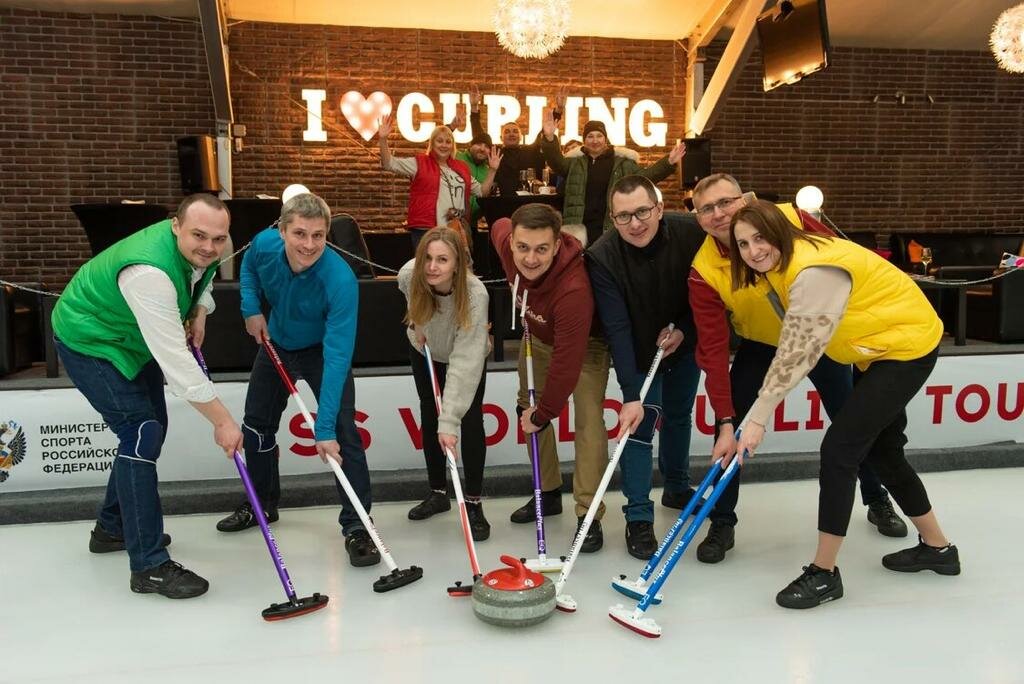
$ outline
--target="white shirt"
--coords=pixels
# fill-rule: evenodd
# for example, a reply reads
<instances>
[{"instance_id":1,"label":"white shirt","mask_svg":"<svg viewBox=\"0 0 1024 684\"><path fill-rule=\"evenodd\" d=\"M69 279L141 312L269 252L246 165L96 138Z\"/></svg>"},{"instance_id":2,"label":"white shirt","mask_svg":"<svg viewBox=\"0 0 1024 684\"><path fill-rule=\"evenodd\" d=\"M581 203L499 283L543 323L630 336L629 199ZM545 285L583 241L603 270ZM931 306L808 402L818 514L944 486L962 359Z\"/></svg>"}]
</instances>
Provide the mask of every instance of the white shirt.
<instances>
[{"instance_id":1,"label":"white shirt","mask_svg":"<svg viewBox=\"0 0 1024 684\"><path fill-rule=\"evenodd\" d=\"M188 349L175 289L168 275L152 265L136 264L122 269L118 276L118 286L136 319L145 342L161 369L173 394L191 402L204 403L217 398L213 383L207 378ZM197 304L213 313L212 283L201 294ZM201 279L205 269L194 269L191 280L193 288Z\"/></svg>"}]
</instances>

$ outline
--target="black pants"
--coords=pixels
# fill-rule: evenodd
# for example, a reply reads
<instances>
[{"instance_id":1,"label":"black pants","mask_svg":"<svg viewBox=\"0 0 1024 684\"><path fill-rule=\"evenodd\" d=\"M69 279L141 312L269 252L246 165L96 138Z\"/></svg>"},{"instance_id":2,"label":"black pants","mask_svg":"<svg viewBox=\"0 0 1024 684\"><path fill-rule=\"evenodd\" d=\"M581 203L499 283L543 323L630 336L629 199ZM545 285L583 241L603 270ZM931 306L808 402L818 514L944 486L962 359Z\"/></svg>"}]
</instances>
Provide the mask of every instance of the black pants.
<instances>
[{"instance_id":1,"label":"black pants","mask_svg":"<svg viewBox=\"0 0 1024 684\"><path fill-rule=\"evenodd\" d=\"M918 359L909 361L882 361L871 364L866 372L855 374L853 391L827 431L821 446L821 461L818 526L819 531L845 537L853 504L855 475L860 464L865 461L878 475L905 514L913 518L928 513L931 507L925 488L904 454L906 418L906 406L922 387L936 364L937 349Z\"/></svg>"},{"instance_id":2,"label":"black pants","mask_svg":"<svg viewBox=\"0 0 1024 684\"><path fill-rule=\"evenodd\" d=\"M447 488L447 479L446 459L437 439L438 419L432 386L425 356L409 345L409 354L416 387L420 402L421 433L430 489L441 491ZM464 494L469 497L478 497L482 495L482 490L486 448L483 424L482 403L485 390L486 370L485 364L475 396L461 423L460 454L464 472ZM446 380L447 364L434 361L442 396Z\"/></svg>"},{"instance_id":3,"label":"black pants","mask_svg":"<svg viewBox=\"0 0 1024 684\"><path fill-rule=\"evenodd\" d=\"M290 397L264 348L260 346L251 373L246 397L243 427L243 443L248 469L259 499L264 506L277 508L281 494L278 464L279 452L276 437L280 420ZM355 396L353 375L350 369L343 388L336 426L336 437L341 449L342 470L367 512L371 509L371 492L367 461L361 438L355 423ZM292 351L277 347L281 360L293 381L305 379L316 397L320 396L323 367L322 346ZM342 503L339 521L345 536L365 526L335 477L335 484Z\"/></svg>"},{"instance_id":4,"label":"black pants","mask_svg":"<svg viewBox=\"0 0 1024 684\"><path fill-rule=\"evenodd\" d=\"M777 347L743 339L736 352L730 371L730 380L737 426L753 405L776 352ZM852 392L852 380L850 366L837 363L824 355L808 375L818 392L827 415L834 421ZM735 513L742 471L742 467L735 475L717 503L710 516L713 521L735 524L737 520ZM868 505L885 499L887 492L871 468L864 463L857 472L860 479L863 504Z\"/></svg>"}]
</instances>

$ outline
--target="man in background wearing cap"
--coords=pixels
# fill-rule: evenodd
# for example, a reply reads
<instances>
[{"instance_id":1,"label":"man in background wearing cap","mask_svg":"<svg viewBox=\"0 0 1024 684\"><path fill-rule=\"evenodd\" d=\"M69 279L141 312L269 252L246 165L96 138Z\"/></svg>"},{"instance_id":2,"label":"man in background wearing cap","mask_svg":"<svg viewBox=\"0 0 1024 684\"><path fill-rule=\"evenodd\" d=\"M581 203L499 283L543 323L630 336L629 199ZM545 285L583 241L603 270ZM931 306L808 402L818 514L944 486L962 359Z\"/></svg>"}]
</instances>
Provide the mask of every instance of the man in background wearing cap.
<instances>
[{"instance_id":1,"label":"man in background wearing cap","mask_svg":"<svg viewBox=\"0 0 1024 684\"><path fill-rule=\"evenodd\" d=\"M485 132L477 132L479 126L474 126L474 135L468 149L459 150L456 155L456 159L463 161L468 165L472 178L483 184L487 177L489 169L488 158L492 145L491 137ZM470 221L470 230L474 237L479 220L482 215L482 210L479 206L477 198L473 195L470 199L471 214ZM479 114L475 113L471 116L478 118Z\"/></svg>"},{"instance_id":2,"label":"man in background wearing cap","mask_svg":"<svg viewBox=\"0 0 1024 684\"><path fill-rule=\"evenodd\" d=\"M563 218L566 223L581 223L587 226L588 244L593 244L606 231L613 228L608 208L608 190L620 179L629 175L642 175L656 183L670 176L685 153L683 145L678 143L667 156L645 168L638 164L639 155L634 151L626 148L616 148L609 144L605 124L596 120L588 121L584 128L584 141L582 150L563 156L555 128L556 122L552 112L545 112L543 128L540 138L540 149L547 164L555 173L566 177L564 189Z\"/></svg>"}]
</instances>

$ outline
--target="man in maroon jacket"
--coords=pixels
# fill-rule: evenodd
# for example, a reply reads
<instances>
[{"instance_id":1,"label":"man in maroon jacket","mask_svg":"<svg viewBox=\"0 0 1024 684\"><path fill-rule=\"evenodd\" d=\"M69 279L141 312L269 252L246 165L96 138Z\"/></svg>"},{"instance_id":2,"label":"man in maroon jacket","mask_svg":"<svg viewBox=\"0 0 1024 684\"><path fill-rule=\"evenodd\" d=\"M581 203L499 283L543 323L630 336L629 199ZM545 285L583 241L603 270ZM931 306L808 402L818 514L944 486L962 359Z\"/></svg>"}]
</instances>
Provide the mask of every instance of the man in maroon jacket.
<instances>
[{"instance_id":1,"label":"man in maroon jacket","mask_svg":"<svg viewBox=\"0 0 1024 684\"><path fill-rule=\"evenodd\" d=\"M498 220L489 232L509 283L519 285L514 300L517 316L526 296L526 316L532 339L537 405L536 410L529 407L525 353L520 353L518 407L524 434L539 433L542 506L545 516L561 514L561 479L554 430L547 427L560 414L572 393L575 418L575 464L573 487L578 522L582 522L607 464L607 434L602 413L610 363L607 345L599 336L592 336L594 302L583 258L583 247L577 239L561 231L561 215L545 204L526 204L515 211L510 219ZM604 513L603 503L580 550L594 553L604 544L600 521ZM525 523L535 520L533 497L511 515L512 522Z\"/></svg>"},{"instance_id":2,"label":"man in maroon jacket","mask_svg":"<svg viewBox=\"0 0 1024 684\"><path fill-rule=\"evenodd\" d=\"M732 217L748 202L737 180L730 175L719 173L703 178L693 190L693 199L697 221L708 235L688 277L688 295L696 326L700 333L697 340L696 362L706 375L705 389L716 417L714 458L733 453L736 448L734 431L754 402L770 365L775 357L777 339L766 339L764 327L756 325L758 316L777 317L774 324L781 327L781 316L764 296L763 312L745 311L745 320L736 320L739 313L724 302L730 295L729 234ZM697 548L697 560L706 563L720 563L735 543L736 512L741 472L737 472L710 514L711 524L707 536ZM871 469L862 463L859 474L863 504L868 506L868 519L883 535L895 537L907 536L906 524L895 511L887 492ZM818 392L823 406L829 416L835 415L852 390L851 368L823 356L808 376ZM829 229L807 213L788 205L780 205L781 209L804 230L815 234L834 235ZM727 311L738 331L748 330L747 337L741 334L731 367L729 349L730 338Z\"/></svg>"}]
</instances>

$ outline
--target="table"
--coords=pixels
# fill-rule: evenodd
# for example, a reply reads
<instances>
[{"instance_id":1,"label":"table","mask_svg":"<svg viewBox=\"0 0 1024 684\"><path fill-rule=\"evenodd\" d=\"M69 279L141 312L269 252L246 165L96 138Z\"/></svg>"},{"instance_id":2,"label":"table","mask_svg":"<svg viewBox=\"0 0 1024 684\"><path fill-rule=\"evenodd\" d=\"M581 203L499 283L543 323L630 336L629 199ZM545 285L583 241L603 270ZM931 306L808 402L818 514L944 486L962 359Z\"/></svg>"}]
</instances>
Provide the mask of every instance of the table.
<instances>
[{"instance_id":1,"label":"table","mask_svg":"<svg viewBox=\"0 0 1024 684\"><path fill-rule=\"evenodd\" d=\"M960 279L943 279L915 277L914 282L924 291L941 291L949 289L956 289L956 296L954 310L955 317L954 336L954 346L966 346L966 295L969 281ZM936 306L937 312L941 314L940 308Z\"/></svg>"}]
</instances>

